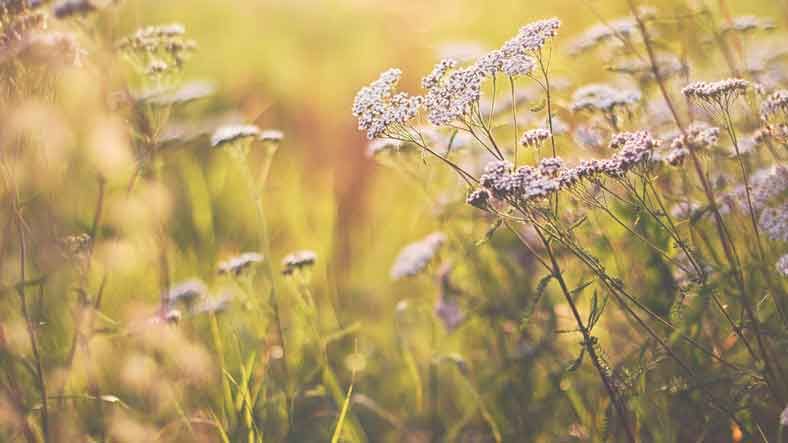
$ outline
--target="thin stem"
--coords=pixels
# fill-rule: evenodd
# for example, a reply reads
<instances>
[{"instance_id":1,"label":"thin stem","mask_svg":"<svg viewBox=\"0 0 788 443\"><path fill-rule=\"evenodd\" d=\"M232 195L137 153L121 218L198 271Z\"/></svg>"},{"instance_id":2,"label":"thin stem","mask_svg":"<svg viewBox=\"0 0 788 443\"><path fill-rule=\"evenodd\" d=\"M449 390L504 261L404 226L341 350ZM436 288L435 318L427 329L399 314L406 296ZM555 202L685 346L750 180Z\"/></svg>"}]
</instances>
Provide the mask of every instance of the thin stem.
<instances>
[{"instance_id":1,"label":"thin stem","mask_svg":"<svg viewBox=\"0 0 788 443\"><path fill-rule=\"evenodd\" d=\"M515 89L515 85L513 77L509 77L510 84L511 90L511 98L512 116L514 132L513 139L514 137L514 162L513 162L515 170L517 169L518 165L518 155L519 149L517 113L517 107Z\"/></svg>"},{"instance_id":2,"label":"thin stem","mask_svg":"<svg viewBox=\"0 0 788 443\"><path fill-rule=\"evenodd\" d=\"M621 420L629 441L634 443L636 440L629 426L625 409L617 395L614 387L606 371L603 367L597 354L594 345L596 338L591 336L589 331L583 322L575 303L563 277L561 269L556 259L549 241L544 237L539 228L535 228L546 249L551 265L551 272L553 276L558 282L564 296L571 310L580 331L583 336L583 343L590 358L604 384L611 401L614 405Z\"/></svg>"},{"instance_id":3,"label":"thin stem","mask_svg":"<svg viewBox=\"0 0 788 443\"><path fill-rule=\"evenodd\" d=\"M37 385L42 404L41 411L41 420L45 443L50 441L49 436L49 418L48 401L45 378L34 323L27 306L27 302L24 285L17 285L17 290L20 301L22 314L24 318L34 360ZM24 282L26 278L26 242L23 228L20 220L21 216L17 208L17 224L20 258L19 256L20 278L20 282Z\"/></svg>"}]
</instances>

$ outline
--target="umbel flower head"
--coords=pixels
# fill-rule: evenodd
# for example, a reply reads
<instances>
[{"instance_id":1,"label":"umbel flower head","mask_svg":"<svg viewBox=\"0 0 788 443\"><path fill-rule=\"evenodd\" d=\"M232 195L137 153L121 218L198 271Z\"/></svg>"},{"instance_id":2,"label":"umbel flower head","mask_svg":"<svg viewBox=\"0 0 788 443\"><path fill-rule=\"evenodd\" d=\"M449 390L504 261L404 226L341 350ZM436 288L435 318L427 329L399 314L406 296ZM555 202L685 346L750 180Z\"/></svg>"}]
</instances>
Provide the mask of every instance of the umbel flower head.
<instances>
[{"instance_id":1,"label":"umbel flower head","mask_svg":"<svg viewBox=\"0 0 788 443\"><path fill-rule=\"evenodd\" d=\"M701 81L691 83L682 89L683 95L689 99L697 102L702 105L716 105L726 110L734 100L744 95L752 85L748 80L731 78L714 82L705 82Z\"/></svg>"},{"instance_id":2,"label":"umbel flower head","mask_svg":"<svg viewBox=\"0 0 788 443\"><path fill-rule=\"evenodd\" d=\"M211 137L211 146L215 148L222 148L239 141L256 139L260 134L260 130L256 125L236 124L231 124L229 125L222 126L215 130Z\"/></svg>"},{"instance_id":3,"label":"umbel flower head","mask_svg":"<svg viewBox=\"0 0 788 443\"><path fill-rule=\"evenodd\" d=\"M97 10L96 6L90 0L62 0L53 5L53 13L56 18L61 19L78 15L86 15Z\"/></svg>"},{"instance_id":4,"label":"umbel flower head","mask_svg":"<svg viewBox=\"0 0 788 443\"><path fill-rule=\"evenodd\" d=\"M398 280L407 277L411 277L417 275L423 271L436 255L446 240L446 235L440 232L436 232L431 234L419 241L411 244L402 249L396 259L390 271L390 275L393 280Z\"/></svg>"},{"instance_id":5,"label":"umbel flower head","mask_svg":"<svg viewBox=\"0 0 788 443\"><path fill-rule=\"evenodd\" d=\"M317 257L315 252L310 250L300 250L287 255L282 262L283 268L282 273L285 275L290 275L297 271L310 267L314 265Z\"/></svg>"},{"instance_id":6,"label":"umbel flower head","mask_svg":"<svg viewBox=\"0 0 788 443\"><path fill-rule=\"evenodd\" d=\"M197 47L195 42L184 37L185 29L183 25L176 23L168 25L150 26L138 30L133 34L118 41L116 48L129 59L136 68L142 71L153 70L156 75L178 70L182 68L188 56L192 54Z\"/></svg>"},{"instance_id":7,"label":"umbel flower head","mask_svg":"<svg viewBox=\"0 0 788 443\"><path fill-rule=\"evenodd\" d=\"M190 304L207 293L207 289L202 281L198 279L191 279L180 283L170 289L165 296L167 303L171 306L180 303Z\"/></svg>"},{"instance_id":8,"label":"umbel flower head","mask_svg":"<svg viewBox=\"0 0 788 443\"><path fill-rule=\"evenodd\" d=\"M618 108L630 106L641 100L641 94L638 90L619 89L603 84L590 84L577 89L574 93L572 97L573 102L572 107L572 112L585 111L597 111L612 112Z\"/></svg>"},{"instance_id":9,"label":"umbel flower head","mask_svg":"<svg viewBox=\"0 0 788 443\"><path fill-rule=\"evenodd\" d=\"M427 91L424 100L424 104L427 110L427 119L436 126L443 126L459 120L468 115L474 104L478 102L481 95L481 86L484 75L475 65L460 69L455 69L457 65L455 61L448 59L440 62L429 75L422 80L422 85Z\"/></svg>"},{"instance_id":10,"label":"umbel flower head","mask_svg":"<svg viewBox=\"0 0 788 443\"><path fill-rule=\"evenodd\" d=\"M261 254L254 252L246 252L222 262L218 266L218 270L219 274L228 274L238 276L255 264L262 262L263 258Z\"/></svg>"},{"instance_id":11,"label":"umbel flower head","mask_svg":"<svg viewBox=\"0 0 788 443\"><path fill-rule=\"evenodd\" d=\"M782 255L775 265L776 269L783 277L788 277L788 254L784 254L786 255ZM781 416L781 424L784 426L788 426L788 407L786 407Z\"/></svg>"},{"instance_id":12,"label":"umbel flower head","mask_svg":"<svg viewBox=\"0 0 788 443\"><path fill-rule=\"evenodd\" d=\"M388 131L398 132L404 125L416 116L424 100L419 96L412 97L405 93L394 93L401 76L401 69L390 69L381 74L379 78L359 91L355 98L352 110L353 116L358 119L358 129L367 131L367 136L370 140L380 137Z\"/></svg>"},{"instance_id":13,"label":"umbel flower head","mask_svg":"<svg viewBox=\"0 0 788 443\"><path fill-rule=\"evenodd\" d=\"M764 125L763 135L767 135L782 143L788 142L788 90L782 89L774 92L767 97L761 105L761 119Z\"/></svg>"},{"instance_id":14,"label":"umbel flower head","mask_svg":"<svg viewBox=\"0 0 788 443\"><path fill-rule=\"evenodd\" d=\"M540 147L546 140L550 138L551 134L549 130L545 128L536 128L527 131L523 134L520 140L521 144L526 147Z\"/></svg>"}]
</instances>

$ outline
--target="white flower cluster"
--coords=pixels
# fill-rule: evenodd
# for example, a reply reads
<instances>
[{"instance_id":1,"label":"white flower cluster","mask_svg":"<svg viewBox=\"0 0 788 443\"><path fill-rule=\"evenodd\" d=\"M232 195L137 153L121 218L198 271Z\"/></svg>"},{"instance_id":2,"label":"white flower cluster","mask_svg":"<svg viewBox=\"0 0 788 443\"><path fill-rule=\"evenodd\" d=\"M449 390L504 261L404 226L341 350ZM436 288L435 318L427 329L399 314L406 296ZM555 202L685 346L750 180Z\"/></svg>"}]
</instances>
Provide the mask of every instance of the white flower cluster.
<instances>
[{"instance_id":1,"label":"white flower cluster","mask_svg":"<svg viewBox=\"0 0 788 443\"><path fill-rule=\"evenodd\" d=\"M768 237L774 240L784 241L788 241L788 203L784 203L783 205L777 207L765 208L761 213L759 220L759 227Z\"/></svg>"},{"instance_id":2,"label":"white flower cluster","mask_svg":"<svg viewBox=\"0 0 788 443\"><path fill-rule=\"evenodd\" d=\"M701 81L691 83L682 89L682 94L689 99L708 104L717 104L721 106L726 107L735 99L745 94L753 84L746 80L732 78L713 82L705 82Z\"/></svg>"},{"instance_id":3,"label":"white flower cluster","mask_svg":"<svg viewBox=\"0 0 788 443\"><path fill-rule=\"evenodd\" d=\"M367 131L367 137L371 140L381 136L394 125L404 125L416 116L423 103L423 98L418 96L410 96L405 93L394 93L402 72L398 69L389 69L380 75L378 79L360 90L355 98L352 111L354 117L358 118L358 129Z\"/></svg>"},{"instance_id":4,"label":"white flower cluster","mask_svg":"<svg viewBox=\"0 0 788 443\"><path fill-rule=\"evenodd\" d=\"M402 249L396 259L390 271L390 275L393 280L398 280L407 277L411 277L421 273L434 258L446 240L446 236L440 232L436 232L431 234L419 241L411 244Z\"/></svg>"},{"instance_id":5,"label":"white flower cluster","mask_svg":"<svg viewBox=\"0 0 788 443\"><path fill-rule=\"evenodd\" d=\"M769 31L775 29L775 23L770 19L759 17L752 15L746 15L742 16L738 16L733 18L730 23L726 23L721 26L721 32L725 33L733 31L740 32L747 32L757 30Z\"/></svg>"},{"instance_id":6,"label":"white flower cluster","mask_svg":"<svg viewBox=\"0 0 788 443\"><path fill-rule=\"evenodd\" d=\"M549 130L545 128L537 128L526 131L521 137L520 142L523 146L530 147L538 147L542 145L546 140L550 138L551 134Z\"/></svg>"},{"instance_id":7,"label":"white flower cluster","mask_svg":"<svg viewBox=\"0 0 788 443\"><path fill-rule=\"evenodd\" d=\"M788 253L780 257L775 266L778 272L784 277L788 277ZM788 424L788 415L785 411L788 411L787 407L783 414L783 425Z\"/></svg>"},{"instance_id":8,"label":"white flower cluster","mask_svg":"<svg viewBox=\"0 0 788 443\"><path fill-rule=\"evenodd\" d=\"M220 263L218 266L218 272L221 274L230 274L236 276L241 274L255 264L262 262L263 258L261 254L253 252L246 252Z\"/></svg>"},{"instance_id":9,"label":"white flower cluster","mask_svg":"<svg viewBox=\"0 0 788 443\"><path fill-rule=\"evenodd\" d=\"M222 126L215 130L211 137L211 146L215 148L221 148L240 140L257 138L260 133L260 129L256 125L233 124Z\"/></svg>"},{"instance_id":10,"label":"white flower cluster","mask_svg":"<svg viewBox=\"0 0 788 443\"><path fill-rule=\"evenodd\" d=\"M640 91L627 89L614 88L610 86L602 84L590 84L577 89L572 96L573 103L571 107L573 112L584 111L582 110L612 112L617 108L630 106L640 101L641 95Z\"/></svg>"},{"instance_id":11,"label":"white flower cluster","mask_svg":"<svg viewBox=\"0 0 788 443\"><path fill-rule=\"evenodd\" d=\"M310 250L299 250L288 255L282 260L283 268L282 274L289 275L298 270L309 267L314 265L317 257L315 252Z\"/></svg>"}]
</instances>

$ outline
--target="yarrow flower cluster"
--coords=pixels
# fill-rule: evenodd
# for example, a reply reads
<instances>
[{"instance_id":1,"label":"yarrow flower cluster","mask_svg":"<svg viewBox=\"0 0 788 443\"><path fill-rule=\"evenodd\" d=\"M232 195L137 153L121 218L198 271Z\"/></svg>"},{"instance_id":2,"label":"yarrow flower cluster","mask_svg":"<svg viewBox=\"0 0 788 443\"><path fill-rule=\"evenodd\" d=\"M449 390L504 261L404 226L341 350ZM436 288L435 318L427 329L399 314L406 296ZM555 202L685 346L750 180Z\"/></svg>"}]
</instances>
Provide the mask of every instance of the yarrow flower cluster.
<instances>
[{"instance_id":1,"label":"yarrow flower cluster","mask_svg":"<svg viewBox=\"0 0 788 443\"><path fill-rule=\"evenodd\" d=\"M520 142L523 146L530 147L538 147L542 145L545 141L551 137L551 134L549 130L545 128L537 128L526 131L521 137Z\"/></svg>"},{"instance_id":2,"label":"yarrow flower cluster","mask_svg":"<svg viewBox=\"0 0 788 443\"><path fill-rule=\"evenodd\" d=\"M618 108L630 106L636 104L641 98L641 94L638 90L618 89L602 84L590 84L577 89L572 96L572 111L576 112L585 110L590 111L597 111L612 112Z\"/></svg>"},{"instance_id":3,"label":"yarrow flower cluster","mask_svg":"<svg viewBox=\"0 0 788 443\"><path fill-rule=\"evenodd\" d=\"M616 134L611 140L610 146L618 151L613 157L603 162L603 169L605 173L611 176L622 176L637 166L646 166L653 158L654 151L660 144L660 140L653 138L648 131L640 131L636 132L624 132Z\"/></svg>"},{"instance_id":4,"label":"yarrow flower cluster","mask_svg":"<svg viewBox=\"0 0 788 443\"><path fill-rule=\"evenodd\" d=\"M479 69L475 66L455 70L456 62L452 60L443 60L433 69L432 73L423 79L422 84L427 92L424 98L424 105L427 110L427 119L436 126L443 126L460 119L468 114L474 104L478 102L481 95L481 85L484 77Z\"/></svg>"},{"instance_id":5,"label":"yarrow flower cluster","mask_svg":"<svg viewBox=\"0 0 788 443\"><path fill-rule=\"evenodd\" d=\"M760 211L770 205L771 202L784 194L788 189L788 166L784 164L779 164L775 166L759 170L754 173L750 176L750 196L752 204L754 210ZM744 185L738 185L725 197L743 211L748 211L748 206L746 192Z\"/></svg>"},{"instance_id":6,"label":"yarrow flower cluster","mask_svg":"<svg viewBox=\"0 0 788 443\"><path fill-rule=\"evenodd\" d=\"M221 126L211 135L211 146L215 148L222 148L237 141L254 139L258 137L260 133L260 129L256 125L234 124Z\"/></svg>"},{"instance_id":7,"label":"yarrow flower cluster","mask_svg":"<svg viewBox=\"0 0 788 443\"><path fill-rule=\"evenodd\" d=\"M775 23L770 19L763 18L752 15L747 15L743 16L738 16L733 18L730 23L726 23L721 26L721 32L725 33L733 31L740 32L747 32L757 30L769 31L775 29Z\"/></svg>"},{"instance_id":8,"label":"yarrow flower cluster","mask_svg":"<svg viewBox=\"0 0 788 443\"><path fill-rule=\"evenodd\" d=\"M431 234L419 241L411 244L402 249L396 259L390 271L390 275L393 280L398 280L407 277L411 277L421 273L434 258L446 240L446 235L440 232L436 232Z\"/></svg>"},{"instance_id":9,"label":"yarrow flower cluster","mask_svg":"<svg viewBox=\"0 0 788 443\"><path fill-rule=\"evenodd\" d=\"M317 257L315 252L310 250L300 250L287 255L282 262L283 268L282 273L285 275L290 275L297 271L310 267L314 265Z\"/></svg>"},{"instance_id":10,"label":"yarrow flower cluster","mask_svg":"<svg viewBox=\"0 0 788 443\"><path fill-rule=\"evenodd\" d=\"M684 134L676 136L671 142L670 150L664 159L669 163L674 166L680 165L686 157L690 154L690 150L698 150L707 148L717 145L719 139L720 129L701 122L695 122L686 129Z\"/></svg>"},{"instance_id":11,"label":"yarrow flower cluster","mask_svg":"<svg viewBox=\"0 0 788 443\"><path fill-rule=\"evenodd\" d=\"M725 108L737 98L745 94L752 85L749 81L740 79L731 78L714 82L705 82L701 81L691 83L682 89L682 94L689 99L697 101L703 104L716 104Z\"/></svg>"},{"instance_id":12,"label":"yarrow flower cluster","mask_svg":"<svg viewBox=\"0 0 788 443\"><path fill-rule=\"evenodd\" d=\"M770 208L765 208L761 213L759 220L759 225L762 231L771 239L781 241L788 241L788 203L786 203L781 206Z\"/></svg>"},{"instance_id":13,"label":"yarrow flower cluster","mask_svg":"<svg viewBox=\"0 0 788 443\"><path fill-rule=\"evenodd\" d=\"M784 277L788 277L788 254L784 254L786 255L782 255L775 265L778 272ZM783 426L788 425L788 408L783 412L781 422Z\"/></svg>"},{"instance_id":14,"label":"yarrow flower cluster","mask_svg":"<svg viewBox=\"0 0 788 443\"><path fill-rule=\"evenodd\" d=\"M570 44L569 51L571 55L577 55L597 47L607 42L611 42L615 41L621 43L618 39L627 40L631 40L637 36L639 32L637 22L633 16L625 17L594 25L586 30ZM641 7L638 12L641 19L649 19L654 17L657 9Z\"/></svg>"},{"instance_id":15,"label":"yarrow flower cluster","mask_svg":"<svg viewBox=\"0 0 788 443\"><path fill-rule=\"evenodd\" d=\"M788 90L782 89L774 92L765 99L761 106L761 119L764 125L763 134L775 139L784 144L788 139Z\"/></svg>"},{"instance_id":16,"label":"yarrow flower cluster","mask_svg":"<svg viewBox=\"0 0 788 443\"><path fill-rule=\"evenodd\" d=\"M262 262L263 258L261 254L253 252L246 252L220 263L218 266L218 270L219 274L228 274L238 276L255 264Z\"/></svg>"},{"instance_id":17,"label":"yarrow flower cluster","mask_svg":"<svg viewBox=\"0 0 788 443\"><path fill-rule=\"evenodd\" d=\"M404 93L393 93L402 73L397 69L386 70L376 81L360 90L356 97L353 108L353 114L358 120L359 129L367 131L368 139L374 139L384 135L392 126L404 124L415 117L422 107L426 108L428 121L437 126L444 126L468 116L474 106L478 106L483 80L501 73L509 77L528 75L536 65L535 59L548 40L555 36L560 25L560 20L553 18L535 22L521 28L518 34L498 49L481 56L472 65L460 67L456 60L449 58L440 61L422 81L422 86L426 91L424 98L417 96L411 97Z\"/></svg>"},{"instance_id":18,"label":"yarrow flower cluster","mask_svg":"<svg viewBox=\"0 0 788 443\"><path fill-rule=\"evenodd\" d=\"M61 19L77 15L86 15L96 10L97 8L90 0L63 0L56 3L53 7L53 12L56 18Z\"/></svg>"},{"instance_id":19,"label":"yarrow flower cluster","mask_svg":"<svg viewBox=\"0 0 788 443\"><path fill-rule=\"evenodd\" d=\"M779 114L785 116L788 112L788 90L782 89L774 92L765 99L761 106L761 117L766 121Z\"/></svg>"},{"instance_id":20,"label":"yarrow flower cluster","mask_svg":"<svg viewBox=\"0 0 788 443\"><path fill-rule=\"evenodd\" d=\"M516 36L508 41L501 47L501 51L508 57L519 55L530 55L542 49L549 40L557 35L561 22L558 18L550 18L531 23L521 28Z\"/></svg>"},{"instance_id":21,"label":"yarrow flower cluster","mask_svg":"<svg viewBox=\"0 0 788 443\"><path fill-rule=\"evenodd\" d=\"M184 64L187 58L197 47L196 43L192 40L184 38L185 30L183 25L176 23L168 25L151 26L140 29L133 34L118 41L116 48L129 58L137 68L152 74L160 74L171 71L179 70Z\"/></svg>"},{"instance_id":22,"label":"yarrow flower cluster","mask_svg":"<svg viewBox=\"0 0 788 443\"><path fill-rule=\"evenodd\" d=\"M404 125L416 116L423 103L423 98L418 96L409 96L406 92L394 93L402 73L400 69L389 69L380 75L378 79L360 90L356 96L352 110L353 116L358 119L358 129L367 131L367 136L370 140L380 137L393 127Z\"/></svg>"},{"instance_id":23,"label":"yarrow flower cluster","mask_svg":"<svg viewBox=\"0 0 788 443\"><path fill-rule=\"evenodd\" d=\"M641 82L657 80L656 79L651 63L637 58L626 60L614 65L609 66L607 69L612 72L629 75ZM683 61L673 54L667 53L658 53L655 57L655 65L660 78L665 79L679 75L687 72L688 67Z\"/></svg>"},{"instance_id":24,"label":"yarrow flower cluster","mask_svg":"<svg viewBox=\"0 0 788 443\"><path fill-rule=\"evenodd\" d=\"M178 284L170 289L165 296L165 298L168 304L173 306L180 303L190 304L207 293L207 289L202 281L198 279L191 279Z\"/></svg>"}]
</instances>

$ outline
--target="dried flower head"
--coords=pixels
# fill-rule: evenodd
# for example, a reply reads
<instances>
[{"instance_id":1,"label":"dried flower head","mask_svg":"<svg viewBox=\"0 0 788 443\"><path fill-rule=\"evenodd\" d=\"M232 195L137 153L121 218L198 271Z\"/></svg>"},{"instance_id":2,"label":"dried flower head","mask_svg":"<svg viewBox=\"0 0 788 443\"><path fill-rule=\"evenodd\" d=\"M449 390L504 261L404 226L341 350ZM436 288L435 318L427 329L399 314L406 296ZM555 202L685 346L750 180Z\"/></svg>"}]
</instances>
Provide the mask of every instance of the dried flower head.
<instances>
[{"instance_id":1,"label":"dried flower head","mask_svg":"<svg viewBox=\"0 0 788 443\"><path fill-rule=\"evenodd\" d=\"M521 144L526 147L540 147L546 140L550 138L551 134L549 130L545 128L536 128L527 131L523 134L520 140Z\"/></svg>"},{"instance_id":2,"label":"dried flower head","mask_svg":"<svg viewBox=\"0 0 788 443\"><path fill-rule=\"evenodd\" d=\"M394 93L402 72L398 69L390 69L381 74L379 78L359 91L355 98L352 110L353 116L358 119L358 129L367 131L367 136L370 140L386 135L387 131L392 131L396 134L406 124L416 116L423 103L423 98L418 96L411 97L405 93Z\"/></svg>"},{"instance_id":3,"label":"dried flower head","mask_svg":"<svg viewBox=\"0 0 788 443\"><path fill-rule=\"evenodd\" d=\"M237 276L253 265L262 262L263 258L261 254L253 252L246 252L220 263L218 266L218 270L219 274L229 274Z\"/></svg>"},{"instance_id":4,"label":"dried flower head","mask_svg":"<svg viewBox=\"0 0 788 443\"><path fill-rule=\"evenodd\" d=\"M390 275L393 280L398 280L407 277L411 277L421 273L434 258L446 240L446 236L440 232L436 232L431 234L419 241L411 244L402 249L396 259L390 271Z\"/></svg>"},{"instance_id":5,"label":"dried flower head","mask_svg":"<svg viewBox=\"0 0 788 443\"><path fill-rule=\"evenodd\" d=\"M315 263L317 257L315 252L310 250L301 250L290 254L285 257L282 262L283 268L282 273L285 275L289 275L296 271L313 266Z\"/></svg>"}]
</instances>

